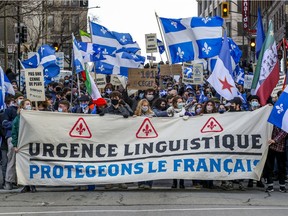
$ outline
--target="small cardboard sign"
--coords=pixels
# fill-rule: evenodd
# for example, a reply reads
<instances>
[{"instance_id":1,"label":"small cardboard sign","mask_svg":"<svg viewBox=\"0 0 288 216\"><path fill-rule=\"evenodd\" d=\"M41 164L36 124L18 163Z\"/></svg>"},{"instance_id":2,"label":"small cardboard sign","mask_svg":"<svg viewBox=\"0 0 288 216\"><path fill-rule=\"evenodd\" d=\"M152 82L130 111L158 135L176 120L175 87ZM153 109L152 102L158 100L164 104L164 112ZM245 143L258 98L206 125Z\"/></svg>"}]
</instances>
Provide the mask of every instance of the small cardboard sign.
<instances>
[{"instance_id":1,"label":"small cardboard sign","mask_svg":"<svg viewBox=\"0 0 288 216\"><path fill-rule=\"evenodd\" d=\"M192 75L193 80L193 84L196 85L198 84L199 85L203 84L203 65L201 64L194 64L193 67L193 77Z\"/></svg>"},{"instance_id":2,"label":"small cardboard sign","mask_svg":"<svg viewBox=\"0 0 288 216\"><path fill-rule=\"evenodd\" d=\"M244 78L244 89L251 89L253 79L253 75L245 75Z\"/></svg>"},{"instance_id":3,"label":"small cardboard sign","mask_svg":"<svg viewBox=\"0 0 288 216\"><path fill-rule=\"evenodd\" d=\"M179 64L175 64L173 65L160 65L160 75L163 76L177 75L181 75L182 71L182 66Z\"/></svg>"},{"instance_id":4,"label":"small cardboard sign","mask_svg":"<svg viewBox=\"0 0 288 216\"><path fill-rule=\"evenodd\" d=\"M96 74L96 81L97 87L101 89L102 87L103 89L106 85L106 75L104 74Z\"/></svg>"},{"instance_id":5,"label":"small cardboard sign","mask_svg":"<svg viewBox=\"0 0 288 216\"><path fill-rule=\"evenodd\" d=\"M157 38L156 34L145 34L146 48L146 53L154 53L158 52L157 39Z\"/></svg>"},{"instance_id":6,"label":"small cardboard sign","mask_svg":"<svg viewBox=\"0 0 288 216\"><path fill-rule=\"evenodd\" d=\"M128 88L130 89L145 90L150 88L154 88L156 83L155 80L155 78L158 72L158 70L154 68L150 68L146 69L129 69L128 72L128 79L130 84Z\"/></svg>"},{"instance_id":7,"label":"small cardboard sign","mask_svg":"<svg viewBox=\"0 0 288 216\"><path fill-rule=\"evenodd\" d=\"M27 99L31 100L32 101L45 101L45 92L44 83L43 68L44 67L40 66L37 68L29 69L25 69L25 81L26 85Z\"/></svg>"}]
</instances>

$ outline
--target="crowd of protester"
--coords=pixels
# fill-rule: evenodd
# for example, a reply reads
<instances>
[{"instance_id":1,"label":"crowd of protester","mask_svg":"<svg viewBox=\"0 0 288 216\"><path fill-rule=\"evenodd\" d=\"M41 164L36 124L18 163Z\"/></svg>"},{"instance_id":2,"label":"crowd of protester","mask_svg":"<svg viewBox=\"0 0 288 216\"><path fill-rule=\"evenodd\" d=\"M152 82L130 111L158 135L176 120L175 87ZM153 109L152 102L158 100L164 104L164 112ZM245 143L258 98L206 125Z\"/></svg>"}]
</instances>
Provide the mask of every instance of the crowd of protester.
<instances>
[{"instance_id":1,"label":"crowd of protester","mask_svg":"<svg viewBox=\"0 0 288 216\"><path fill-rule=\"evenodd\" d=\"M236 85L245 100L244 101L237 97L230 101L227 101L219 96L211 86L205 81L203 85L186 85L181 82L181 78L176 82L172 76L157 77L155 87L145 90L130 94L128 81L127 86L113 86L110 82L110 76L106 76L107 82L105 88L101 89L102 98L93 101L90 96L86 93L85 85L81 76L78 85L76 76L66 76L58 82L51 82L46 87L46 100L37 103L37 110L41 111L90 114L102 116L111 114L116 115L120 115L124 118L136 118L139 116L152 117L191 118L194 116L217 113L225 115L226 112L250 112L260 108L260 101L258 97L250 94L248 90L244 89L242 85ZM36 104L25 98L25 88L18 91L17 81L10 80L17 93L13 96L7 96L5 100L7 108L1 114L1 158L3 178L3 183L0 187L9 190L16 186L17 180L15 168L15 158L17 153L19 122L19 117L21 110L36 110ZM279 192L286 192L285 181L287 181L288 162L287 161L287 134L279 128L274 127L271 139L268 141L270 145L266 163L261 180L256 182L250 180L247 182L243 180L227 181L222 181L219 187L225 190L230 190L234 189L234 184L239 185L239 189L244 190L254 186L264 188L266 183L266 192L271 192L274 190L273 181L278 180L280 185ZM215 188L214 182L210 180L202 180L201 179L191 181L194 187ZM179 188L184 189L188 181L183 179L173 179L171 183L171 188ZM153 186L153 181L142 181L138 183L138 187L144 189L151 189ZM129 188L126 184L105 185L105 189L110 189L116 186L123 189ZM268 99L267 104L273 105L281 93L281 90L276 96ZM35 186L25 186L20 192L36 191Z\"/></svg>"}]
</instances>

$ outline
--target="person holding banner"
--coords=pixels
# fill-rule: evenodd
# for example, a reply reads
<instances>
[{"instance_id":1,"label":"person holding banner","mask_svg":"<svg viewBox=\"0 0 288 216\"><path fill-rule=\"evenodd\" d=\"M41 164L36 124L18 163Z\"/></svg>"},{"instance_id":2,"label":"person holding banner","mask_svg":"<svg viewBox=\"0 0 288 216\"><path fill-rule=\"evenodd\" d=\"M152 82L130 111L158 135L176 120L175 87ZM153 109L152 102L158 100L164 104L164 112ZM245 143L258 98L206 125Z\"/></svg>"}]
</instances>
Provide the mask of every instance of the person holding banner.
<instances>
[{"instance_id":1,"label":"person holding banner","mask_svg":"<svg viewBox=\"0 0 288 216\"><path fill-rule=\"evenodd\" d=\"M139 101L133 117L141 116L144 117L155 117L155 115L150 106L148 100L144 99L143 99ZM142 182L138 182L138 188L141 189L151 189L152 187L153 181L140 181Z\"/></svg>"},{"instance_id":2,"label":"person holding banner","mask_svg":"<svg viewBox=\"0 0 288 216\"><path fill-rule=\"evenodd\" d=\"M28 99L23 99L25 100L21 101L20 106L19 106L17 111L17 115L13 121L11 137L12 137L12 142L14 149L14 150L17 154L18 151L18 147L17 149L18 143L19 128L20 120L20 112L23 110L32 110L32 104L30 100ZM21 191L21 193L23 193L31 191L32 193L37 191L35 186L24 186L24 187ZM13 160L14 165L13 165L15 168L16 161L16 157L14 157ZM16 175L16 169L15 171L15 177Z\"/></svg>"},{"instance_id":3,"label":"person holding banner","mask_svg":"<svg viewBox=\"0 0 288 216\"><path fill-rule=\"evenodd\" d=\"M167 108L167 103L166 99L162 98L158 98L154 101L153 106L153 111L156 117L168 117L167 110L166 112Z\"/></svg>"},{"instance_id":4,"label":"person holding banner","mask_svg":"<svg viewBox=\"0 0 288 216\"><path fill-rule=\"evenodd\" d=\"M6 132L5 137L7 141L8 148L7 159L7 167L5 175L5 184L4 189L8 190L12 190L13 186L13 182L15 185L16 181L15 158L15 152L13 147L11 135L12 127L13 120L16 118L17 114L17 110L24 98L23 94L20 92L16 92L14 96L15 103L13 103L13 105L8 107L5 111L3 117L2 125Z\"/></svg>"}]
</instances>

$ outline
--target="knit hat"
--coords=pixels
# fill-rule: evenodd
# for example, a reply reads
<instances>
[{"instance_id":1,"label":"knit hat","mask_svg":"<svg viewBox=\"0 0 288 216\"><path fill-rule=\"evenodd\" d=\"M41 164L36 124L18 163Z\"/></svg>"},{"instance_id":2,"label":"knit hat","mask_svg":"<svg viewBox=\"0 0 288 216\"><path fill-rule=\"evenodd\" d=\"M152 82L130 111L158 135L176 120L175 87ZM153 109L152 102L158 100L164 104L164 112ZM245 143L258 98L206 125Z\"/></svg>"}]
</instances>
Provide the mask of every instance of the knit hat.
<instances>
[{"instance_id":1,"label":"knit hat","mask_svg":"<svg viewBox=\"0 0 288 216\"><path fill-rule=\"evenodd\" d=\"M95 100L94 103L95 105L99 107L100 106L108 105L107 104L107 103L105 99L103 98L99 98Z\"/></svg>"},{"instance_id":2,"label":"knit hat","mask_svg":"<svg viewBox=\"0 0 288 216\"><path fill-rule=\"evenodd\" d=\"M21 92L17 91L16 93L15 91L14 99L17 99L19 97L24 96Z\"/></svg>"}]
</instances>

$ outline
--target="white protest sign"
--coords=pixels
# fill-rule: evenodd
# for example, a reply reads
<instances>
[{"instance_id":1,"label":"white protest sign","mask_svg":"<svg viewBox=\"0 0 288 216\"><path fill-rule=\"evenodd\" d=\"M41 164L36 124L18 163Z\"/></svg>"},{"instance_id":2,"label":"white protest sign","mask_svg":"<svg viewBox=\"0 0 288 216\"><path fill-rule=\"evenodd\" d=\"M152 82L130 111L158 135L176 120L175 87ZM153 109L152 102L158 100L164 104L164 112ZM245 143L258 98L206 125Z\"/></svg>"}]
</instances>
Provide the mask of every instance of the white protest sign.
<instances>
[{"instance_id":1,"label":"white protest sign","mask_svg":"<svg viewBox=\"0 0 288 216\"><path fill-rule=\"evenodd\" d=\"M194 64L193 67L193 74L192 79L193 77L193 83L194 85L198 84L199 85L203 84L203 64Z\"/></svg>"},{"instance_id":2,"label":"white protest sign","mask_svg":"<svg viewBox=\"0 0 288 216\"><path fill-rule=\"evenodd\" d=\"M253 75L245 75L244 78L244 88L247 89L251 89L253 79Z\"/></svg>"},{"instance_id":3,"label":"white protest sign","mask_svg":"<svg viewBox=\"0 0 288 216\"><path fill-rule=\"evenodd\" d=\"M98 88L100 88L100 89L105 87L106 85L106 75L104 74L97 74L96 77L96 83Z\"/></svg>"},{"instance_id":4,"label":"white protest sign","mask_svg":"<svg viewBox=\"0 0 288 216\"><path fill-rule=\"evenodd\" d=\"M111 75L111 79L110 83L113 85L117 86L121 85L121 82L119 78L118 79L118 75Z\"/></svg>"},{"instance_id":5,"label":"white protest sign","mask_svg":"<svg viewBox=\"0 0 288 216\"><path fill-rule=\"evenodd\" d=\"M271 136L273 127L267 120L273 107L267 105L254 111L219 114L208 114L197 117L192 117L187 120L180 118L151 118L141 117L124 119L122 116L106 115L102 117L93 115L85 115L51 112L23 111L20 117L19 142L16 165L18 184L25 185L52 185L56 186L102 184L146 181L161 179L192 179L215 180L251 179L260 180L269 147L267 141ZM40 125L39 122L46 122Z\"/></svg>"},{"instance_id":6,"label":"white protest sign","mask_svg":"<svg viewBox=\"0 0 288 216\"><path fill-rule=\"evenodd\" d=\"M43 67L41 66L37 67L39 68L31 69L25 69L25 80L26 86L27 98L32 101L45 101L45 91L44 84Z\"/></svg>"},{"instance_id":7,"label":"white protest sign","mask_svg":"<svg viewBox=\"0 0 288 216\"><path fill-rule=\"evenodd\" d=\"M145 34L146 48L146 53L153 53L158 52L157 39L157 38L156 34Z\"/></svg>"}]
</instances>

